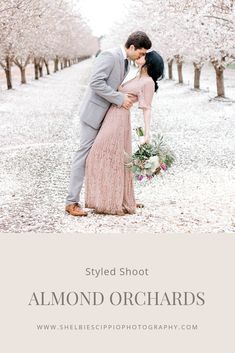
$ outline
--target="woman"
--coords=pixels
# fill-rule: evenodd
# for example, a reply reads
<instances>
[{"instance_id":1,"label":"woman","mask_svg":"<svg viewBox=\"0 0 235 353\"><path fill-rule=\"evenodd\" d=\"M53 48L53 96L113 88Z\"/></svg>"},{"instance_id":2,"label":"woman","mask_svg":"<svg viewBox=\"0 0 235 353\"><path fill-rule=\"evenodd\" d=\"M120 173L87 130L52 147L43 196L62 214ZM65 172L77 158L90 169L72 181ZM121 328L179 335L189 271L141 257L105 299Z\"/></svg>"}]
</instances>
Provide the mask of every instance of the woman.
<instances>
[{"instance_id":1,"label":"woman","mask_svg":"<svg viewBox=\"0 0 235 353\"><path fill-rule=\"evenodd\" d=\"M124 108L119 108L112 104L105 117L100 130L90 151L86 161L85 182L85 207L94 209L98 213L118 215L132 214L136 212L136 204L134 192L133 176L131 170L126 168L124 164L124 156L125 152L130 155L132 154L131 130L130 111ZM151 104L154 92L156 92L158 88L157 80L163 78L164 64L162 57L155 51L151 51L136 61L136 64L140 67L139 74L135 78L123 84L119 87L119 92L128 93L132 95L133 103L138 102L139 108L143 109L144 122L145 128L144 127L145 134L143 143L148 143L150 139L150 130Z\"/></svg>"}]
</instances>

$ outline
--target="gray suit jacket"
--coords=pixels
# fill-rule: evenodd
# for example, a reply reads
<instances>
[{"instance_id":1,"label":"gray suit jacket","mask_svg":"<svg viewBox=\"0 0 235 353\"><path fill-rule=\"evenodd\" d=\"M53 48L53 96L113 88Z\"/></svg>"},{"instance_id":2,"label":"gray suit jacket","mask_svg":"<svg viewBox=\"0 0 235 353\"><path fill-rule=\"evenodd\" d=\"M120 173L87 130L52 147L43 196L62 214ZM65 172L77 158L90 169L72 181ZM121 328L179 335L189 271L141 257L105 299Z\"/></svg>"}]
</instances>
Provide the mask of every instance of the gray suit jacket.
<instances>
[{"instance_id":1,"label":"gray suit jacket","mask_svg":"<svg viewBox=\"0 0 235 353\"><path fill-rule=\"evenodd\" d=\"M123 93L116 91L129 71L129 66L125 75L124 59L121 48L116 48L101 52L95 60L94 68L89 85L82 102L80 110L80 119L87 124L96 129L99 129L108 109L112 103L120 107L122 106L124 99Z\"/></svg>"}]
</instances>

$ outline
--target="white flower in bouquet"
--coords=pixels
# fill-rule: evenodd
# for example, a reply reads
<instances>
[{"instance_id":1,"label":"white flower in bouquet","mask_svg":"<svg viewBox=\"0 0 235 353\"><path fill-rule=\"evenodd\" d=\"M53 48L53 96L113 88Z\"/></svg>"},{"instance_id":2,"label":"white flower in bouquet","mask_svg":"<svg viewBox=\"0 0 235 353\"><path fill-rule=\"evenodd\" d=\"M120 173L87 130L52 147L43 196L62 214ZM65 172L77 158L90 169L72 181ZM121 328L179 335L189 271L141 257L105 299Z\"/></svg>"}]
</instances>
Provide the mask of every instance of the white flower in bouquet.
<instances>
[{"instance_id":1,"label":"white flower in bouquet","mask_svg":"<svg viewBox=\"0 0 235 353\"><path fill-rule=\"evenodd\" d=\"M158 168L160 167L160 161L158 156L156 155L157 156L153 156L149 158L147 163L149 163L152 165L148 168L152 171L150 172L153 172Z\"/></svg>"}]
</instances>

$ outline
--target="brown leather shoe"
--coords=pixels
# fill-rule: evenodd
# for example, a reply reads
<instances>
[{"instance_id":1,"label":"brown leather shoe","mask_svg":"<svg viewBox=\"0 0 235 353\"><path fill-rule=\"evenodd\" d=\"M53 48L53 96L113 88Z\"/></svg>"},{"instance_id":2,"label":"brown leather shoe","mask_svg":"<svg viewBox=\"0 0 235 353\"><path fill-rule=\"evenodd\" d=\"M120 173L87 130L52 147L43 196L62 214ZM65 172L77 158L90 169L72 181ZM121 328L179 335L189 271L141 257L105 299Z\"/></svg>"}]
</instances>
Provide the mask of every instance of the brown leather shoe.
<instances>
[{"instance_id":1,"label":"brown leather shoe","mask_svg":"<svg viewBox=\"0 0 235 353\"><path fill-rule=\"evenodd\" d=\"M70 204L66 205L65 210L65 211L71 215L76 216L87 216L88 214L87 212L82 209L79 205L80 204L74 203L72 204Z\"/></svg>"}]
</instances>

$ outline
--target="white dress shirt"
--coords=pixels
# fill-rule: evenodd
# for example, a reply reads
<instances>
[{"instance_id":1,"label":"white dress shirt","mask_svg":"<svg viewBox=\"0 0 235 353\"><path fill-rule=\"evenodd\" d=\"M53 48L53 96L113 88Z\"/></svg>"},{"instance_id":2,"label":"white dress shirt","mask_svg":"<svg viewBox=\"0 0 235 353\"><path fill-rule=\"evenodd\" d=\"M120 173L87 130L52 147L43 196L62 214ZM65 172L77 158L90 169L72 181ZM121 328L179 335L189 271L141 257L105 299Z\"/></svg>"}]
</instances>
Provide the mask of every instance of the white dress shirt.
<instances>
[{"instance_id":1,"label":"white dress shirt","mask_svg":"<svg viewBox=\"0 0 235 353\"><path fill-rule=\"evenodd\" d=\"M121 45L121 48L124 59L128 59L126 53L125 49L123 45Z\"/></svg>"}]
</instances>

